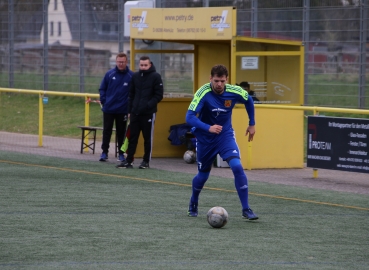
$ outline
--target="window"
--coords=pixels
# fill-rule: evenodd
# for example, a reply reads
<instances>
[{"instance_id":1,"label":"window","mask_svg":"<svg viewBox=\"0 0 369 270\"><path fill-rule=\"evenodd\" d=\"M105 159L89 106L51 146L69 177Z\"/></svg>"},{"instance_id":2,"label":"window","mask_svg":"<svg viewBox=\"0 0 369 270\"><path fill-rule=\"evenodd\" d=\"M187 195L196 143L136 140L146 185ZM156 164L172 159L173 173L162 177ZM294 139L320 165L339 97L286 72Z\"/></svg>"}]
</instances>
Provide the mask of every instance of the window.
<instances>
[{"instance_id":1,"label":"window","mask_svg":"<svg viewBox=\"0 0 369 270\"><path fill-rule=\"evenodd\" d=\"M58 22L58 36L61 36L62 30L62 26L61 22Z\"/></svg>"},{"instance_id":2,"label":"window","mask_svg":"<svg viewBox=\"0 0 369 270\"><path fill-rule=\"evenodd\" d=\"M54 23L52 22L50 22L50 36L53 36L54 34Z\"/></svg>"},{"instance_id":3,"label":"window","mask_svg":"<svg viewBox=\"0 0 369 270\"><path fill-rule=\"evenodd\" d=\"M58 0L54 0L54 10L58 10L57 9Z\"/></svg>"},{"instance_id":4,"label":"window","mask_svg":"<svg viewBox=\"0 0 369 270\"><path fill-rule=\"evenodd\" d=\"M108 32L109 34L110 30L110 24L102 24L102 32Z\"/></svg>"}]
</instances>

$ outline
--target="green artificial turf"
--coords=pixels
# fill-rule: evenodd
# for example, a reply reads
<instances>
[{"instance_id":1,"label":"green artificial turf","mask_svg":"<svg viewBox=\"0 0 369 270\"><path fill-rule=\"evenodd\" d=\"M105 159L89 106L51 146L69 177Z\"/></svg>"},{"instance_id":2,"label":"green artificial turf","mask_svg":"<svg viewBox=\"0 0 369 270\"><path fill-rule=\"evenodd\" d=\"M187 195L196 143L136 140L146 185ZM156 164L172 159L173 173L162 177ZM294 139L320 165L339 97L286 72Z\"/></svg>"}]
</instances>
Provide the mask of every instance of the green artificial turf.
<instances>
[{"instance_id":1,"label":"green artificial turf","mask_svg":"<svg viewBox=\"0 0 369 270\"><path fill-rule=\"evenodd\" d=\"M36 156L29 156L7 152L0 152L0 269L7 269L369 269L369 231L368 227L369 213L369 196L279 185L249 181L250 191L249 199L252 207L261 219L254 221L248 221L241 218L240 204L231 179L212 176L201 194L198 218L191 218L186 216L193 175L153 169L143 170L119 170L105 163ZM206 220L206 211L217 204L223 207L229 212L229 223L219 230L210 227Z\"/></svg>"}]
</instances>

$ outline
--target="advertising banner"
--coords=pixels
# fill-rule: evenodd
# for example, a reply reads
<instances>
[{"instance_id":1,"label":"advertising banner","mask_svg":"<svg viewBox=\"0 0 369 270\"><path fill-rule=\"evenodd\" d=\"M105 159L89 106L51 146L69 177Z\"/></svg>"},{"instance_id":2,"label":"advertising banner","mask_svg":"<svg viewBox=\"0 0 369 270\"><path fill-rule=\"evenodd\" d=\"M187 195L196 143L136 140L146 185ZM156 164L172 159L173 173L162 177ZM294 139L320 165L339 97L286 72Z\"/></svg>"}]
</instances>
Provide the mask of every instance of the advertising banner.
<instances>
[{"instance_id":1,"label":"advertising banner","mask_svg":"<svg viewBox=\"0 0 369 270\"><path fill-rule=\"evenodd\" d=\"M131 38L135 38L165 40L228 40L232 39L232 35L233 7L215 7L213 8L132 8L130 12L130 32Z\"/></svg>"},{"instance_id":2,"label":"advertising banner","mask_svg":"<svg viewBox=\"0 0 369 270\"><path fill-rule=\"evenodd\" d=\"M307 148L307 167L357 172L365 173L369 173L369 120L365 119L331 117L315 116L308 116Z\"/></svg>"}]
</instances>

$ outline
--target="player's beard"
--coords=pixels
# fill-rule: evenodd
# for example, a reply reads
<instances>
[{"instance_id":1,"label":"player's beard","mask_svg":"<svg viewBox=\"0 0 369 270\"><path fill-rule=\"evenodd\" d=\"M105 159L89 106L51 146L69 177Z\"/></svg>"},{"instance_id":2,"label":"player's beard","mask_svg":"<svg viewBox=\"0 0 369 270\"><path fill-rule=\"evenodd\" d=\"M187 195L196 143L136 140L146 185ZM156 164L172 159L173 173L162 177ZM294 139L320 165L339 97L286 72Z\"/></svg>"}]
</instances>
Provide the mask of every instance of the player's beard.
<instances>
[{"instance_id":1,"label":"player's beard","mask_svg":"<svg viewBox=\"0 0 369 270\"><path fill-rule=\"evenodd\" d=\"M213 91L217 94L219 95L223 93L224 91L224 87L218 89L216 88L212 85L213 86L211 86Z\"/></svg>"}]
</instances>

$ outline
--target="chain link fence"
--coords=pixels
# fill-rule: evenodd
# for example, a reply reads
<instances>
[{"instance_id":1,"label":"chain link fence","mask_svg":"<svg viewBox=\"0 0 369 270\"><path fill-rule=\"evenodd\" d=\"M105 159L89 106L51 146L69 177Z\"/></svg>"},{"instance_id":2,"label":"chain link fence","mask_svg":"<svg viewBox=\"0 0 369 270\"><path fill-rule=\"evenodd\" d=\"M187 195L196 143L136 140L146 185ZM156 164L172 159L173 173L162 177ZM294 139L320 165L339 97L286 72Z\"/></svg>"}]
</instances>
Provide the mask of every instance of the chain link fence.
<instances>
[{"instance_id":1,"label":"chain link fence","mask_svg":"<svg viewBox=\"0 0 369 270\"><path fill-rule=\"evenodd\" d=\"M129 38L124 36L124 6L125 0L0 0L0 87L60 91L85 92L97 93L100 82L106 71L115 65L114 60L117 53L121 51L129 52ZM165 8L204 7L235 6L237 10L237 35L287 40L302 41L305 46L305 65L304 104L309 105L369 109L369 90L366 84L368 69L367 49L368 29L368 0L227 0L223 1L201 0L155 0L155 6ZM177 93L192 94L193 66L191 54L162 54L158 57L154 57L154 64L163 77L166 93ZM151 46L143 42L142 47Z\"/></svg>"}]
</instances>

